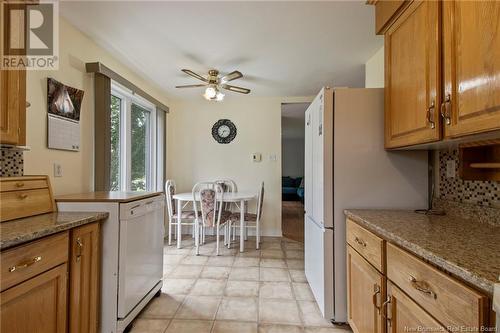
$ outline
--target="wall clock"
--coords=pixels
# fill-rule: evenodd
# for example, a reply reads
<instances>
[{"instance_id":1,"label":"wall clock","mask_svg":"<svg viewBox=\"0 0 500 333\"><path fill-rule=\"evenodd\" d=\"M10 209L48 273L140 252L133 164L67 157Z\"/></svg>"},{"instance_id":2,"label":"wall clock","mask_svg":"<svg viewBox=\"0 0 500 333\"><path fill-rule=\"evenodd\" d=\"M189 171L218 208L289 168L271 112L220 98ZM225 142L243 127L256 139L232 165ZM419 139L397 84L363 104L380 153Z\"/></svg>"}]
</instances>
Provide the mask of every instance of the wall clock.
<instances>
[{"instance_id":1,"label":"wall clock","mask_svg":"<svg viewBox=\"0 0 500 333\"><path fill-rule=\"evenodd\" d=\"M236 127L233 122L227 119L220 119L213 125L212 130L212 136L218 143L223 144L228 144L236 138L237 131Z\"/></svg>"}]
</instances>

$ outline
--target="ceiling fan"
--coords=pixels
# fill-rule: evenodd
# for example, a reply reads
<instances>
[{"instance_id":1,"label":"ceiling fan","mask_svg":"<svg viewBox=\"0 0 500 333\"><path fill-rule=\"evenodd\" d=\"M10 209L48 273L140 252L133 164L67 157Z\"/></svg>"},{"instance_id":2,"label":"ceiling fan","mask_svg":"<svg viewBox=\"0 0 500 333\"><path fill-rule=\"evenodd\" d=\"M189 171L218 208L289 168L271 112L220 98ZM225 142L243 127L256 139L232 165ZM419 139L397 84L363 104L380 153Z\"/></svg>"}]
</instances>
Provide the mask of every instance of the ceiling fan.
<instances>
[{"instance_id":1,"label":"ceiling fan","mask_svg":"<svg viewBox=\"0 0 500 333\"><path fill-rule=\"evenodd\" d=\"M223 89L238 93L249 94L251 90L246 88L231 85L227 84L227 82L241 78L244 75L238 71L234 71L223 76L219 78L219 71L214 69L209 70L207 78L188 69L182 69L182 72L204 82L203 84L197 84L176 86L176 88L187 88L206 87L203 97L208 100L213 101L222 101L224 98L224 94L220 91Z\"/></svg>"}]
</instances>

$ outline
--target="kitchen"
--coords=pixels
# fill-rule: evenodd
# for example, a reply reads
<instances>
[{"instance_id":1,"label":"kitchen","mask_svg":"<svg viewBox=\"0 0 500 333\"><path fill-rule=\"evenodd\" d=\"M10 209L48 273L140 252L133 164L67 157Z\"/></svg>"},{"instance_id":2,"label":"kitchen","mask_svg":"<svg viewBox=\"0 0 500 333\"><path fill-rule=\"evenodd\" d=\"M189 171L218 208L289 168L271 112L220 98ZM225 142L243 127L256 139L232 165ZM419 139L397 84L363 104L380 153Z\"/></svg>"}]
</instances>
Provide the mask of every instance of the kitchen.
<instances>
[{"instance_id":1,"label":"kitchen","mask_svg":"<svg viewBox=\"0 0 500 333\"><path fill-rule=\"evenodd\" d=\"M500 7L497 2L411 1L240 3L89 3L76 1L53 6L58 38L51 51L58 52L58 68L1 69L1 256L2 331L27 332L37 327L46 332L223 332L227 331L270 332L401 332L417 329L447 330L494 328L498 311L500 174L500 104L498 26ZM281 237L280 111L283 103L311 103L305 114L304 242ZM236 61L224 64L207 35L221 35L219 49L235 50L239 37L229 34L222 22L203 32L197 22L207 13L223 22L227 14L238 33L249 38L248 48L231 55ZM151 39L145 38L147 26L128 30L130 13L151 24ZM12 28L18 8L2 3L2 19ZM213 192L214 216L204 214L204 194ZM186 20L195 25L183 34L177 28ZM30 3L25 10L42 12L48 8ZM279 28L273 18L279 12L287 23ZM262 16L258 27L244 12ZM156 42L166 36L174 48ZM207 188L196 189L198 182L211 182ZM324 48L313 56L306 48ZM293 68L307 80L298 81ZM273 37L294 43L274 43ZM152 51L139 58L146 45ZM28 57L41 56L24 49ZM349 30L347 42L340 32ZM332 35L320 34L327 26Z\"/></svg>"}]
</instances>

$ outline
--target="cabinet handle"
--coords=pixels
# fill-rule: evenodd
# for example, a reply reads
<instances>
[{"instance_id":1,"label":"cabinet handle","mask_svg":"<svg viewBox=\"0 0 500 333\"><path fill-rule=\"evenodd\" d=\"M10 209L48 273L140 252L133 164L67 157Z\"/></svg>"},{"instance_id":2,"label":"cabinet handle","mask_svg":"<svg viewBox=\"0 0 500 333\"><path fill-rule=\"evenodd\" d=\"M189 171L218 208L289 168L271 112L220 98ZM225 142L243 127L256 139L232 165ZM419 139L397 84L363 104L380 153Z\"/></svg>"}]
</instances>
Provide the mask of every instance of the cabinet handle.
<instances>
[{"instance_id":1,"label":"cabinet handle","mask_svg":"<svg viewBox=\"0 0 500 333\"><path fill-rule=\"evenodd\" d=\"M441 116L444 118L446 125L450 125L451 123L450 109L451 105L451 95L449 94L447 94L445 98L445 100L441 105Z\"/></svg>"},{"instance_id":2,"label":"cabinet handle","mask_svg":"<svg viewBox=\"0 0 500 333\"><path fill-rule=\"evenodd\" d=\"M17 188L25 187L23 186L25 185L24 182L17 182L16 185Z\"/></svg>"},{"instance_id":3,"label":"cabinet handle","mask_svg":"<svg viewBox=\"0 0 500 333\"><path fill-rule=\"evenodd\" d=\"M376 284L374 284L374 293L372 297L372 300L373 304L377 310L377 311L379 315L381 311L381 307L379 304L379 297L381 294L381 287Z\"/></svg>"},{"instance_id":4,"label":"cabinet handle","mask_svg":"<svg viewBox=\"0 0 500 333\"><path fill-rule=\"evenodd\" d=\"M83 248L83 244L81 240L81 238L77 238L76 241L77 248L76 249L76 260L78 263L81 259Z\"/></svg>"},{"instance_id":5,"label":"cabinet handle","mask_svg":"<svg viewBox=\"0 0 500 333\"><path fill-rule=\"evenodd\" d=\"M433 119L434 119L435 105L435 101L433 100L427 110L427 120L429 124L431 129L434 129L435 127L435 123Z\"/></svg>"},{"instance_id":6,"label":"cabinet handle","mask_svg":"<svg viewBox=\"0 0 500 333\"><path fill-rule=\"evenodd\" d=\"M355 238L355 242L360 245L364 247L366 247L366 243L361 239L356 236Z\"/></svg>"},{"instance_id":7,"label":"cabinet handle","mask_svg":"<svg viewBox=\"0 0 500 333\"><path fill-rule=\"evenodd\" d=\"M392 308L390 308L392 297L389 295L388 295L386 300L382 305L382 313L383 317L386 321L388 326L392 326L391 322L392 320Z\"/></svg>"},{"instance_id":8,"label":"cabinet handle","mask_svg":"<svg viewBox=\"0 0 500 333\"><path fill-rule=\"evenodd\" d=\"M430 289L425 281L419 281L414 277L410 275L409 280L411 285L414 289L427 295L435 299L437 298L437 294Z\"/></svg>"},{"instance_id":9,"label":"cabinet handle","mask_svg":"<svg viewBox=\"0 0 500 333\"><path fill-rule=\"evenodd\" d=\"M26 268L42 260L42 258L41 256L37 256L25 262L21 262L21 263L14 265L16 266L9 267L8 271L11 272L24 268Z\"/></svg>"},{"instance_id":10,"label":"cabinet handle","mask_svg":"<svg viewBox=\"0 0 500 333\"><path fill-rule=\"evenodd\" d=\"M22 200L26 199L28 196L29 195L24 193L22 194L18 194L17 197Z\"/></svg>"}]
</instances>

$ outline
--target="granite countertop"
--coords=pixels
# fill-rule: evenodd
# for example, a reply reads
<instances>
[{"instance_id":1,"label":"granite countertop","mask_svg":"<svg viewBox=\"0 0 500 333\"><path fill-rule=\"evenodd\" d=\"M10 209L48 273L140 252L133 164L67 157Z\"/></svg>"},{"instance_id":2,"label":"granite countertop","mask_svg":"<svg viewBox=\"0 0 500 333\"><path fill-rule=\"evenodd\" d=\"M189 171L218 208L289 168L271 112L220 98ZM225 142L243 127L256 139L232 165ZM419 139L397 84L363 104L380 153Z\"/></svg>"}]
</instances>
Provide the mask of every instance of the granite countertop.
<instances>
[{"instance_id":1,"label":"granite countertop","mask_svg":"<svg viewBox=\"0 0 500 333\"><path fill-rule=\"evenodd\" d=\"M386 240L408 251L425 260L492 297L495 284L500 276L500 225L493 224L451 215L441 216L431 216L416 213L412 211L384 210L346 210L345 214L352 220Z\"/></svg>"},{"instance_id":2,"label":"granite countertop","mask_svg":"<svg viewBox=\"0 0 500 333\"><path fill-rule=\"evenodd\" d=\"M164 192L132 192L110 191L97 191L95 192L91 192L58 196L55 199L56 202L118 202L123 203L143 199L150 197L156 196Z\"/></svg>"},{"instance_id":3,"label":"granite countertop","mask_svg":"<svg viewBox=\"0 0 500 333\"><path fill-rule=\"evenodd\" d=\"M82 225L101 220L106 219L109 214L100 212L56 212L28 217L0 223L0 250L2 250L49 235L76 227Z\"/></svg>"}]
</instances>

